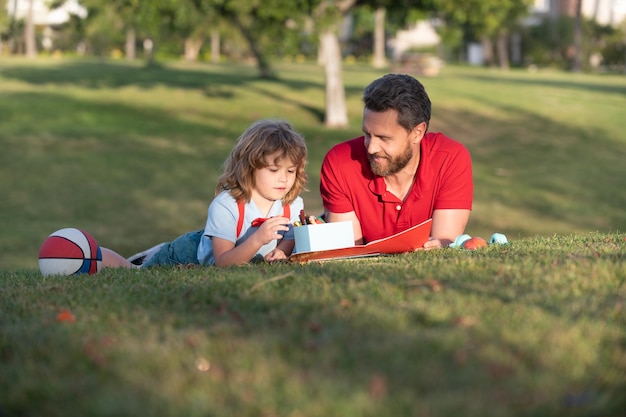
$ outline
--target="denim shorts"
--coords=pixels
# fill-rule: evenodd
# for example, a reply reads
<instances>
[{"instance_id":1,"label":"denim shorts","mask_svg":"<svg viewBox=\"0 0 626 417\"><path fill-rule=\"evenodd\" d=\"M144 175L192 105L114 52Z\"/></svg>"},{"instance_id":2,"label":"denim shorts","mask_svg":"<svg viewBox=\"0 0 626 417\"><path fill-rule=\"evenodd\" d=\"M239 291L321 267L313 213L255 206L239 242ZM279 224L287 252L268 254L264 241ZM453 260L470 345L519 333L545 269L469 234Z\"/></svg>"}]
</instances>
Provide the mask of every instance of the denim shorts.
<instances>
[{"instance_id":1,"label":"denim shorts","mask_svg":"<svg viewBox=\"0 0 626 417\"><path fill-rule=\"evenodd\" d=\"M180 236L171 242L164 243L159 250L142 264L142 268L147 268L155 266L200 264L197 257L198 248L204 229L190 232Z\"/></svg>"}]
</instances>

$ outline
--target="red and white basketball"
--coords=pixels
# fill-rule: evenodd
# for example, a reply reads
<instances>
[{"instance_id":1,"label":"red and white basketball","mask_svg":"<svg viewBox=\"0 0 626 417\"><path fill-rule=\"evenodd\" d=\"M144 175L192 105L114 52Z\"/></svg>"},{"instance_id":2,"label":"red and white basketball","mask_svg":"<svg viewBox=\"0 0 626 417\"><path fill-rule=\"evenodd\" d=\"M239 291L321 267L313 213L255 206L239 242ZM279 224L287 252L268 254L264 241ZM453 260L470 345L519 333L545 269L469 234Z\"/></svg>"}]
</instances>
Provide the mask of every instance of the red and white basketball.
<instances>
[{"instance_id":1,"label":"red and white basketball","mask_svg":"<svg viewBox=\"0 0 626 417\"><path fill-rule=\"evenodd\" d=\"M39 253L39 267L41 272L44 276L57 275L69 275L86 273L89 274L94 274L100 271L102 266L102 255L100 247L94 238L88 233L82 230L74 228L65 228L54 232L46 238L41 247Z\"/></svg>"}]
</instances>

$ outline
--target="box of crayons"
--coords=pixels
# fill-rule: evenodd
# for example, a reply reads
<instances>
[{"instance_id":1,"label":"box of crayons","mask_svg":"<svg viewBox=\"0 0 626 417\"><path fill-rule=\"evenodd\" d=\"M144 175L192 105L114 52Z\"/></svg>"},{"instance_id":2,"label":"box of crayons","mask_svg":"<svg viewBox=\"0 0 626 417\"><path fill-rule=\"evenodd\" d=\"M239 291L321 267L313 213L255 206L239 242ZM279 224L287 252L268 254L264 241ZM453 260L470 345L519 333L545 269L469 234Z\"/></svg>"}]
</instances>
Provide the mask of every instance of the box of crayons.
<instances>
[{"instance_id":1,"label":"box of crayons","mask_svg":"<svg viewBox=\"0 0 626 417\"><path fill-rule=\"evenodd\" d=\"M319 217L305 215L304 211L300 212L300 220L294 224L295 248L293 253L319 251L349 247L354 247L354 236L352 222L348 221L341 222L325 223L323 219Z\"/></svg>"}]
</instances>

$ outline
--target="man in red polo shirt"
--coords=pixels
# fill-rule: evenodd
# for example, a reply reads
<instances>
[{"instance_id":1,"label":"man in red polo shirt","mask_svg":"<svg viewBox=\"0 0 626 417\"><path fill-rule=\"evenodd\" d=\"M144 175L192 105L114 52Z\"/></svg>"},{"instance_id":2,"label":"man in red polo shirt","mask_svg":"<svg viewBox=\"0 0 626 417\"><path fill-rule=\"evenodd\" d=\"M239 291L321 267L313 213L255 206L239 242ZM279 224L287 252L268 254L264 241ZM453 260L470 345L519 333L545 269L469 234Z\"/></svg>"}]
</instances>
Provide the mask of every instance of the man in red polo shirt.
<instances>
[{"instance_id":1,"label":"man in red polo shirt","mask_svg":"<svg viewBox=\"0 0 626 417\"><path fill-rule=\"evenodd\" d=\"M431 112L431 102L422 84L410 75L388 74L370 84L363 92L364 110L362 128L365 135L336 145L326 155L322 165L320 190L328 222L352 220L356 244L362 244L392 235L432 218L431 239L423 245L425 249L447 246L466 229L472 207L473 187L471 159L468 150L461 144L440 133L427 133Z\"/></svg>"}]
</instances>

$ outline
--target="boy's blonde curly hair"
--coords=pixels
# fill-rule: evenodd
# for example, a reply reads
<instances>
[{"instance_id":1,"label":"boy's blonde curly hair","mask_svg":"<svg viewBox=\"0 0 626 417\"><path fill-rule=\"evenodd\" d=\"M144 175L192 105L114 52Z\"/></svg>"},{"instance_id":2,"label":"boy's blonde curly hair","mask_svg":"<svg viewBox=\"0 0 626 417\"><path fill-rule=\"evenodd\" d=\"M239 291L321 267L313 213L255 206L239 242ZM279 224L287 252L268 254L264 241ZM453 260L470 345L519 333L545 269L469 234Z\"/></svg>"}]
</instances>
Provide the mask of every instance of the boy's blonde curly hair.
<instances>
[{"instance_id":1,"label":"boy's blonde curly hair","mask_svg":"<svg viewBox=\"0 0 626 417\"><path fill-rule=\"evenodd\" d=\"M303 136L295 130L288 122L281 120L264 119L253 123L237 140L229 156L223 166L223 172L218 178L215 195L223 191L229 191L233 198L237 201L249 202L254 188L254 174L255 170L268 166L267 156L277 154L276 158L288 158L296 167L296 178L293 186L282 200L284 204L291 204L299 194L306 189L307 175L305 170L307 155L307 149Z\"/></svg>"}]
</instances>

